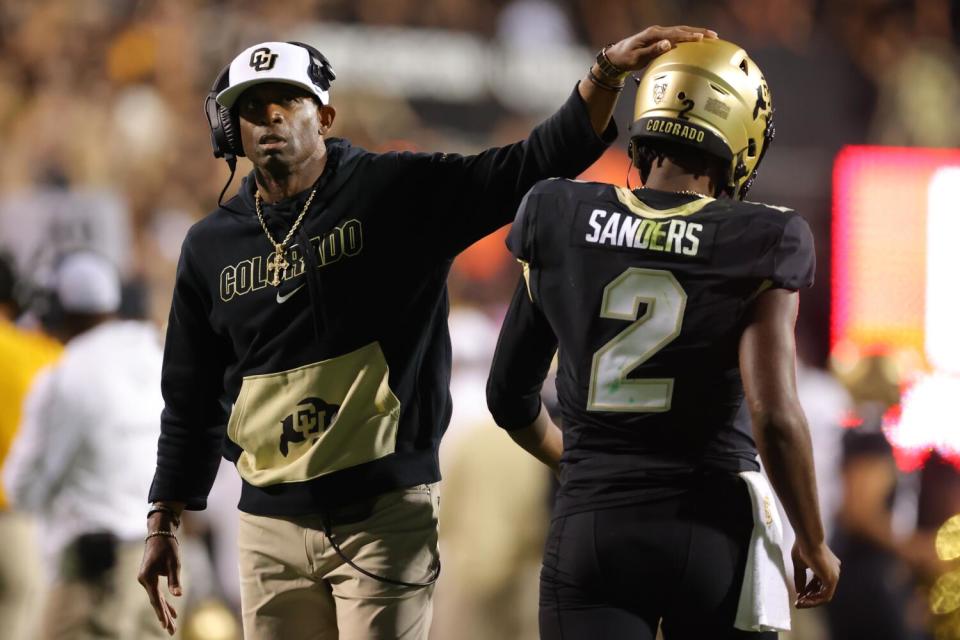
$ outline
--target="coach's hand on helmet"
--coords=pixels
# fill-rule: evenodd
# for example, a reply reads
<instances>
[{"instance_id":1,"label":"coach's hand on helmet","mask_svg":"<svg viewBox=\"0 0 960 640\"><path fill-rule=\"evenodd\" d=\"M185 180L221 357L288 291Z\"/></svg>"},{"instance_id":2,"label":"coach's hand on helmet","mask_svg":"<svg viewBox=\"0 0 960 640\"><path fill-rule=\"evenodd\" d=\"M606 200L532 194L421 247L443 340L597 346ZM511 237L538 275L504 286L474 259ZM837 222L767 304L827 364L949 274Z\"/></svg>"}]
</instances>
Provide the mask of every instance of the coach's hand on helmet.
<instances>
[{"instance_id":1,"label":"coach's hand on helmet","mask_svg":"<svg viewBox=\"0 0 960 640\"><path fill-rule=\"evenodd\" d=\"M793 546L792 555L794 570L794 581L797 594L796 607L801 609L819 606L828 602L832 599L839 580L840 570L840 561L825 543L821 543L808 549L797 543ZM808 584L806 578L806 571L808 567L814 575Z\"/></svg>"},{"instance_id":2,"label":"coach's hand on helmet","mask_svg":"<svg viewBox=\"0 0 960 640\"><path fill-rule=\"evenodd\" d=\"M685 26L651 26L606 48L606 55L610 63L624 71L640 70L650 63L655 57L670 50L679 43L700 41L705 38L717 38L717 32L706 28Z\"/></svg>"},{"instance_id":3,"label":"coach's hand on helmet","mask_svg":"<svg viewBox=\"0 0 960 640\"><path fill-rule=\"evenodd\" d=\"M158 619L165 630L171 635L175 634L177 613L175 609L160 592L159 583L160 576L165 576L169 593L177 598L183 594L180 582L180 559L179 542L174 536L179 524L179 517L175 517L168 513L156 512L148 518L148 535L146 539L144 553L137 580L145 589ZM156 532L167 532L172 535L160 534Z\"/></svg>"}]
</instances>

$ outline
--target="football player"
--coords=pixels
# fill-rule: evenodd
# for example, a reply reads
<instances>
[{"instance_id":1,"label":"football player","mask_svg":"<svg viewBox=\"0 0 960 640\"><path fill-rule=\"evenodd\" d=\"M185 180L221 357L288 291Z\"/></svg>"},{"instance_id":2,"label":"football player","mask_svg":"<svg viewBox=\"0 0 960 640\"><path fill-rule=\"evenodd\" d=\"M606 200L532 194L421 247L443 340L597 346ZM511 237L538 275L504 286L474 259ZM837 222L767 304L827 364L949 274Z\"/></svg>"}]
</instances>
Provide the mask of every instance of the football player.
<instances>
[{"instance_id":1,"label":"football player","mask_svg":"<svg viewBox=\"0 0 960 640\"><path fill-rule=\"evenodd\" d=\"M759 471L757 449L798 538L793 553L798 607L813 607L830 600L839 576L839 562L825 543L818 507L808 428L795 391L795 328L799 289L811 286L814 272L814 241L805 219L789 209L744 200L774 135L770 89L756 63L738 46L720 39L681 44L649 65L638 88L629 151L645 185L640 190L561 179L541 181L526 195L506 243L525 271L504 322L488 384L488 403L495 419L522 447L559 472L561 482L541 572L540 621L542 638L654 639L659 625L666 638L771 638L777 633L734 628L754 522L750 493L739 473ZM557 387L563 435L542 406L539 390L559 346ZM750 410L752 434L734 419L742 407Z\"/></svg>"}]
</instances>

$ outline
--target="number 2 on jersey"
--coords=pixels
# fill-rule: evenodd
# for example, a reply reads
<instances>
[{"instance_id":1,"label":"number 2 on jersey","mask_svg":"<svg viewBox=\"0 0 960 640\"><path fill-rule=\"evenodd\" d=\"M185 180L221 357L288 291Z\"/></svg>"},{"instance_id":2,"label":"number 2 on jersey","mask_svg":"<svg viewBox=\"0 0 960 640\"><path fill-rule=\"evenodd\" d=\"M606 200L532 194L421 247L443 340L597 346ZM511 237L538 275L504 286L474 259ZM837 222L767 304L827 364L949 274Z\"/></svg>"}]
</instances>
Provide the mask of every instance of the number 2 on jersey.
<instances>
[{"instance_id":1,"label":"number 2 on jersey","mask_svg":"<svg viewBox=\"0 0 960 640\"><path fill-rule=\"evenodd\" d=\"M627 269L605 287L600 310L600 317L628 321L632 323L598 350L593 356L587 409L593 411L648 412L665 412L670 410L674 378L627 379L629 372L647 361L679 335L687 299L686 293L670 271L632 267ZM641 303L646 303L645 313L638 318L638 310Z\"/></svg>"}]
</instances>

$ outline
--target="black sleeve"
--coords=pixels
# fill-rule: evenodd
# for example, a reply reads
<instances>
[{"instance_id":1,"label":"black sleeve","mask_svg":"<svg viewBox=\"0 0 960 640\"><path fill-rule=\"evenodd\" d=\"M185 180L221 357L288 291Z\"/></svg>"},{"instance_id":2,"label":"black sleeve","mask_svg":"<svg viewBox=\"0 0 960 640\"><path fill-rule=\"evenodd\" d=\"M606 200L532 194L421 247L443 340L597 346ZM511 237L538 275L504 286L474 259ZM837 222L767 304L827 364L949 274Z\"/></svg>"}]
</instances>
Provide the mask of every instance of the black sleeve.
<instances>
[{"instance_id":1,"label":"black sleeve","mask_svg":"<svg viewBox=\"0 0 960 640\"><path fill-rule=\"evenodd\" d=\"M487 403L494 420L502 429L511 430L525 427L532 423L539 413L541 405L540 392L554 354L557 348L557 339L546 318L530 299L525 281L521 278L512 300L501 330L487 384Z\"/></svg>"},{"instance_id":2,"label":"black sleeve","mask_svg":"<svg viewBox=\"0 0 960 640\"><path fill-rule=\"evenodd\" d=\"M785 225L779 242L774 250L772 265L772 273L768 275L773 287L795 290L812 286L814 278L815 264L815 251L812 233L807 222L800 215L792 215Z\"/></svg>"},{"instance_id":3,"label":"black sleeve","mask_svg":"<svg viewBox=\"0 0 960 640\"><path fill-rule=\"evenodd\" d=\"M422 196L414 200L422 203L427 210L413 213L425 217L424 222L430 225L430 237L446 256L454 256L472 243L512 220L522 197L536 182L549 177L575 177L597 160L618 134L613 119L602 136L598 136L592 126L586 105L576 89L560 109L534 129L526 140L469 156L453 154L402 154L402 158L411 165L413 174L407 181Z\"/></svg>"},{"instance_id":4,"label":"black sleeve","mask_svg":"<svg viewBox=\"0 0 960 640\"><path fill-rule=\"evenodd\" d=\"M209 325L207 312L211 304L190 267L189 234L181 251L166 337L162 373L162 389L165 405L162 413L156 472L149 493L149 500L172 500L185 502L188 509L203 509L218 470L227 414L221 402L225 364L224 343Z\"/></svg>"}]
</instances>

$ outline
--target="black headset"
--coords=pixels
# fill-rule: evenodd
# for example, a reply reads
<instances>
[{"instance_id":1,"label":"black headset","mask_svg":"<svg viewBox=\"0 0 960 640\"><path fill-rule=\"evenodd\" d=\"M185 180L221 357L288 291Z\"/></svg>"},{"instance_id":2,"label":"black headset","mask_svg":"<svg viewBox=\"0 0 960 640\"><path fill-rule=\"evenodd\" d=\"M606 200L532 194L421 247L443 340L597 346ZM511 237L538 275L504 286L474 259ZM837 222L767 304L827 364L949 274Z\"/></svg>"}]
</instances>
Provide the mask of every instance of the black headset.
<instances>
[{"instance_id":1,"label":"black headset","mask_svg":"<svg viewBox=\"0 0 960 640\"><path fill-rule=\"evenodd\" d=\"M236 158L244 156L238 124L231 110L219 104L216 99L217 95L229 85L229 75L230 65L228 64L218 75L204 101L204 111L210 128L213 153L216 158L224 158L233 171L236 164ZM314 84L326 92L330 86L336 75L330 63L322 53L312 46L301 42L289 41L286 43L306 49L310 55L310 63L307 70L307 75Z\"/></svg>"}]
</instances>

